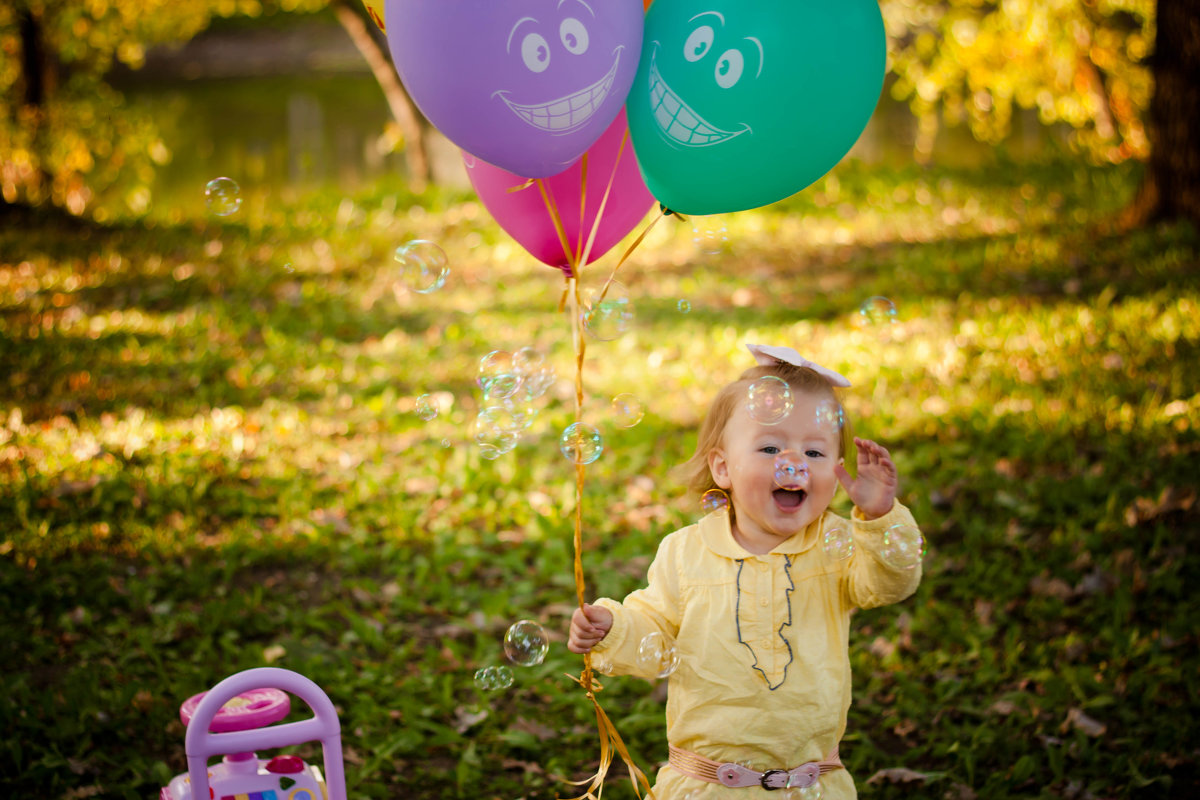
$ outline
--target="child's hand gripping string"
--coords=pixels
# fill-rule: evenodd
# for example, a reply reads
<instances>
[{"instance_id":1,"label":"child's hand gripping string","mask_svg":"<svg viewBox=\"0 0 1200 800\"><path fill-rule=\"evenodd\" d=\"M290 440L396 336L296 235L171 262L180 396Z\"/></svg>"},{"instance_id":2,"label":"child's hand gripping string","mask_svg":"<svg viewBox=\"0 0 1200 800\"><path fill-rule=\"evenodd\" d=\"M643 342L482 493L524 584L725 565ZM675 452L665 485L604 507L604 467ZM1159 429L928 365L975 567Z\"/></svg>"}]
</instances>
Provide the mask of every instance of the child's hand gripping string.
<instances>
[{"instance_id":1,"label":"child's hand gripping string","mask_svg":"<svg viewBox=\"0 0 1200 800\"><path fill-rule=\"evenodd\" d=\"M873 519L884 515L891 511L898 488L898 477L896 468L887 449L872 441L855 437L854 441L857 449L857 478L852 478L842 464L835 465L835 474L864 518Z\"/></svg>"},{"instance_id":2,"label":"child's hand gripping string","mask_svg":"<svg viewBox=\"0 0 1200 800\"><path fill-rule=\"evenodd\" d=\"M576 608L572 616L569 633L568 648L572 653L583 654L588 652L605 637L611 629L613 622L613 614L607 609L585 603L582 608Z\"/></svg>"}]
</instances>

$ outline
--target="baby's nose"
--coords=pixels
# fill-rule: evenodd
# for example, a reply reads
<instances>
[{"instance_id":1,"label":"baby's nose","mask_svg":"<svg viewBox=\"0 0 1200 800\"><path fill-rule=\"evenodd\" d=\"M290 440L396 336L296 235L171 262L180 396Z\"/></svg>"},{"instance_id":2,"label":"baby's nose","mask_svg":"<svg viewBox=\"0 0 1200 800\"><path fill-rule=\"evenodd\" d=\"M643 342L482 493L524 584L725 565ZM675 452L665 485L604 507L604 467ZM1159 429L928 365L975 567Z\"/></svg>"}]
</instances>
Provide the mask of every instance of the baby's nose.
<instances>
[{"instance_id":1,"label":"baby's nose","mask_svg":"<svg viewBox=\"0 0 1200 800\"><path fill-rule=\"evenodd\" d=\"M806 489L809 481L809 467L803 457L793 451L785 450L776 456L775 463L775 484L781 488L788 489Z\"/></svg>"}]
</instances>

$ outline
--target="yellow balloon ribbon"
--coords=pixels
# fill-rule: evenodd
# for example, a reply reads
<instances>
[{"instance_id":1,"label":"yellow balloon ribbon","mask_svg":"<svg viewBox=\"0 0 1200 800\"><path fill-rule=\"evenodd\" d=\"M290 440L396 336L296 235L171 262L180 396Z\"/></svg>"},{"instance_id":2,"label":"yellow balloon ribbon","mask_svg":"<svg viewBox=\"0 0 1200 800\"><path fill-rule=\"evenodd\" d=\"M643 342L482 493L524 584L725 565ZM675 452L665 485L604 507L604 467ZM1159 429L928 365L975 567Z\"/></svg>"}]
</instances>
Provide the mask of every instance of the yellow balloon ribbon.
<instances>
[{"instance_id":1,"label":"yellow balloon ribbon","mask_svg":"<svg viewBox=\"0 0 1200 800\"><path fill-rule=\"evenodd\" d=\"M572 251L558 206L541 179L535 181L559 239L567 256L570 273L565 279L566 283L560 309L570 303L572 337L575 359L575 397L574 418L577 423L581 420L584 397L583 369L585 360L586 343L583 335L579 276L581 268L586 262L611 190L616 170L628 136L627 132L585 245L582 223L577 247ZM584 667L579 677L567 676L582 686L595 711L600 742L600 761L598 771L588 779L571 783L575 785L588 785L585 793L572 800L599 800L603 787L615 753L627 767L636 797L654 797L646 775L635 763L615 726L601 706L596 696L603 687L595 680L590 652L584 656ZM575 475L576 497L573 531L573 571L578 604L581 609L585 603L586 587L582 557L582 514L586 469L576 453ZM585 153L581 167L580 221L585 220L587 169L587 157ZM620 263L624 262L648 232L648 227L623 256Z\"/></svg>"}]
</instances>

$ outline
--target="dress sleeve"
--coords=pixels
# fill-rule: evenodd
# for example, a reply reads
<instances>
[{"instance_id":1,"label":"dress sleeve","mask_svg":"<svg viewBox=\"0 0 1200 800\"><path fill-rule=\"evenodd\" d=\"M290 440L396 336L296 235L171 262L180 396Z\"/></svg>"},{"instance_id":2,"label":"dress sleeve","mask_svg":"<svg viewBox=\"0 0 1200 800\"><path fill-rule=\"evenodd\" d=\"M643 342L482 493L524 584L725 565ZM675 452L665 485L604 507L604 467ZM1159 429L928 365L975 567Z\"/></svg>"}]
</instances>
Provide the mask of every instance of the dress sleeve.
<instances>
[{"instance_id":1,"label":"dress sleeve","mask_svg":"<svg viewBox=\"0 0 1200 800\"><path fill-rule=\"evenodd\" d=\"M864 608L870 608L898 602L913 594L920 582L922 571L921 563L911 568L899 568L886 564L879 555L885 534L891 526L902 525L917 527L911 512L897 500L887 514L871 520L864 519L856 507L851 515L856 548L849 565L846 581L848 605Z\"/></svg>"},{"instance_id":2,"label":"dress sleeve","mask_svg":"<svg viewBox=\"0 0 1200 800\"><path fill-rule=\"evenodd\" d=\"M631 593L621 602L606 598L597 599L596 604L609 610L613 615L613 625L606 637L593 648L593 652L611 665L611 673L654 678L654 665L639 665L637 656L640 643L648 633L661 632L672 644L677 634L682 614L680 591L680 567L681 531L670 535L663 540L654 559L649 568L647 586Z\"/></svg>"}]
</instances>

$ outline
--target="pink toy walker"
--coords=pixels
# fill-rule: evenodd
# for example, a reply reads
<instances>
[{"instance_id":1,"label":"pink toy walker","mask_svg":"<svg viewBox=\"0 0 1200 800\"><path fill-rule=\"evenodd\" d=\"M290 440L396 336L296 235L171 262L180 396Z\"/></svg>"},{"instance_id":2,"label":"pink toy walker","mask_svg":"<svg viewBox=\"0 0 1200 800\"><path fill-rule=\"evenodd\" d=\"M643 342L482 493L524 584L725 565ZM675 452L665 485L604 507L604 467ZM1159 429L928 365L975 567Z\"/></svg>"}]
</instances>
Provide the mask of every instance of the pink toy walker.
<instances>
[{"instance_id":1,"label":"pink toy walker","mask_svg":"<svg viewBox=\"0 0 1200 800\"><path fill-rule=\"evenodd\" d=\"M179 713L187 729L185 740L189 772L176 776L160 793L161 800L346 800L339 721L331 700L312 680L290 670L267 667L246 670L225 678L208 692L197 694L184 702ZM280 755L267 760L258 759L255 750L293 745L311 741L322 742L325 772L294 755ZM286 717L290 710L289 691L304 700L315 713L312 718L264 728ZM214 755L225 755L221 763L209 767L207 760Z\"/></svg>"}]
</instances>

